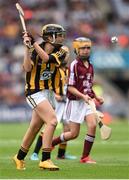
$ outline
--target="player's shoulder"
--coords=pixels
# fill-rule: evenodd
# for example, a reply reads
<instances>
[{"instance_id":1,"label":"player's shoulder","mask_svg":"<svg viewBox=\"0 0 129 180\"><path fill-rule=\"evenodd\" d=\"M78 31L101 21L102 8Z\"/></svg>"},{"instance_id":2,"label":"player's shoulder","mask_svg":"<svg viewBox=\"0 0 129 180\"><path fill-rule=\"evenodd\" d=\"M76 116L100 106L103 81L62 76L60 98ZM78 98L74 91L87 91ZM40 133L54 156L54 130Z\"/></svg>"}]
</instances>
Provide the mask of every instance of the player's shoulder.
<instances>
[{"instance_id":1,"label":"player's shoulder","mask_svg":"<svg viewBox=\"0 0 129 180\"><path fill-rule=\"evenodd\" d=\"M78 63L78 61L76 59L71 62L69 67L71 68L69 69L73 71L77 65Z\"/></svg>"},{"instance_id":2,"label":"player's shoulder","mask_svg":"<svg viewBox=\"0 0 129 180\"><path fill-rule=\"evenodd\" d=\"M66 52L69 52L69 47L65 45L62 45L61 48L63 50Z\"/></svg>"},{"instance_id":3,"label":"player's shoulder","mask_svg":"<svg viewBox=\"0 0 129 180\"><path fill-rule=\"evenodd\" d=\"M70 64L71 67L73 67L77 65L78 63L78 62L75 58Z\"/></svg>"},{"instance_id":4,"label":"player's shoulder","mask_svg":"<svg viewBox=\"0 0 129 180\"><path fill-rule=\"evenodd\" d=\"M75 59L69 64L72 66L77 65L75 64L79 64L78 63L77 59Z\"/></svg>"}]
</instances>

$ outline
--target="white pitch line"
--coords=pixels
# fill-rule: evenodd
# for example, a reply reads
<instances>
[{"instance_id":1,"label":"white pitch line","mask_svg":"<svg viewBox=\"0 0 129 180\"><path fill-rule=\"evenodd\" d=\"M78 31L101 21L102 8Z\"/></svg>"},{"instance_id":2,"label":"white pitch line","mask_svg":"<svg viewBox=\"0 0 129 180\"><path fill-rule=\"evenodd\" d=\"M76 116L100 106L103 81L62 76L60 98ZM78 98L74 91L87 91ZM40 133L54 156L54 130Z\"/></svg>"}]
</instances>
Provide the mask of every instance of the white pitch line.
<instances>
[{"instance_id":1,"label":"white pitch line","mask_svg":"<svg viewBox=\"0 0 129 180\"><path fill-rule=\"evenodd\" d=\"M71 179L74 180L95 180L95 179ZM31 180L49 180L47 179L28 179ZM103 180L119 180L117 179L100 179ZM57 179L60 180L72 180L70 179ZM129 180L129 179L118 179L121 180ZM27 179L19 179L22 180L29 180ZM18 179L12 179L13 180L20 180ZM56 179L50 179L53 180L58 180ZM6 180L10 180L10 179L6 179ZM4 180L2 179L0 179L0 180ZM99 180L97 178L96 180Z\"/></svg>"},{"instance_id":2,"label":"white pitch line","mask_svg":"<svg viewBox=\"0 0 129 180\"><path fill-rule=\"evenodd\" d=\"M95 142L96 145L109 145L107 146L112 145L120 145L118 144L125 145L129 145L129 140L121 141L111 140L109 141L105 141ZM12 140L0 140L0 145L3 145L1 146L6 145L4 146L8 145L8 147L11 143L11 145L20 144L22 140L10 139ZM74 145L80 144L81 141L79 140L72 140L74 141L70 141L67 143ZM35 139L34 143L36 141Z\"/></svg>"},{"instance_id":3,"label":"white pitch line","mask_svg":"<svg viewBox=\"0 0 129 180\"><path fill-rule=\"evenodd\" d=\"M104 162L106 163L101 162L97 162L97 164L95 164L96 167L96 165L99 166L114 166L127 167L129 166L129 164L124 164L126 163L121 164L119 163L114 163L110 162L112 163L108 163ZM8 156L4 157L0 157L0 160L12 160L12 157L11 156ZM89 166L87 164L83 164L82 166L87 165L85 166ZM26 160L29 161L28 157ZM76 162L78 163L78 159ZM81 164L80 163L80 165L81 165ZM93 165L93 166L94 166L94 165Z\"/></svg>"},{"instance_id":4,"label":"white pitch line","mask_svg":"<svg viewBox=\"0 0 129 180\"><path fill-rule=\"evenodd\" d=\"M123 164L117 163L112 163L112 161L109 165L109 163L100 163L102 162L98 163L95 165L102 166L121 166L126 167L124 166L128 167L129 165L129 164L125 164L123 161Z\"/></svg>"},{"instance_id":5,"label":"white pitch line","mask_svg":"<svg viewBox=\"0 0 129 180\"><path fill-rule=\"evenodd\" d=\"M117 141L112 140L108 141L104 141L96 142L95 140L95 144L98 145L109 145L107 146L112 145L121 145L119 144L124 145L129 145L129 140L123 141ZM73 145L76 144L80 144L80 140L76 140L72 141L67 142Z\"/></svg>"}]
</instances>

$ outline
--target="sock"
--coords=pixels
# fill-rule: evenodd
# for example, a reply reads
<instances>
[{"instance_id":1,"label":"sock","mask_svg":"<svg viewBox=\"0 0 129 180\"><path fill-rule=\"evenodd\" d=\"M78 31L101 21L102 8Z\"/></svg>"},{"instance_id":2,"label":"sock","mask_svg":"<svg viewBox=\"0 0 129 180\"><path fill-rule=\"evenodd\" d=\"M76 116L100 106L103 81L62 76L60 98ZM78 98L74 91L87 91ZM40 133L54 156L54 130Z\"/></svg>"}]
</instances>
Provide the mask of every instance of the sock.
<instances>
[{"instance_id":1,"label":"sock","mask_svg":"<svg viewBox=\"0 0 129 180\"><path fill-rule=\"evenodd\" d=\"M51 148L44 148L42 152L42 161L46 161L46 160L50 159L51 152Z\"/></svg>"},{"instance_id":2,"label":"sock","mask_svg":"<svg viewBox=\"0 0 129 180\"><path fill-rule=\"evenodd\" d=\"M96 136L92 136L87 134L84 141L84 144L82 158L83 158L87 157L90 153L92 147L95 137Z\"/></svg>"},{"instance_id":3,"label":"sock","mask_svg":"<svg viewBox=\"0 0 129 180\"><path fill-rule=\"evenodd\" d=\"M38 154L42 146L42 135L39 135L38 139L37 140L36 145L34 149L34 153L37 153Z\"/></svg>"},{"instance_id":4,"label":"sock","mask_svg":"<svg viewBox=\"0 0 129 180\"><path fill-rule=\"evenodd\" d=\"M57 157L60 158L65 156L65 155L67 144L66 142L59 144L58 153Z\"/></svg>"},{"instance_id":5,"label":"sock","mask_svg":"<svg viewBox=\"0 0 129 180\"><path fill-rule=\"evenodd\" d=\"M28 152L28 150L23 148L22 145L18 152L17 157L17 159L21 160L25 160L24 159L26 156Z\"/></svg>"},{"instance_id":6,"label":"sock","mask_svg":"<svg viewBox=\"0 0 129 180\"><path fill-rule=\"evenodd\" d=\"M54 146L59 144L65 141L63 133L58 137L53 139L52 143L52 147L54 147Z\"/></svg>"}]
</instances>

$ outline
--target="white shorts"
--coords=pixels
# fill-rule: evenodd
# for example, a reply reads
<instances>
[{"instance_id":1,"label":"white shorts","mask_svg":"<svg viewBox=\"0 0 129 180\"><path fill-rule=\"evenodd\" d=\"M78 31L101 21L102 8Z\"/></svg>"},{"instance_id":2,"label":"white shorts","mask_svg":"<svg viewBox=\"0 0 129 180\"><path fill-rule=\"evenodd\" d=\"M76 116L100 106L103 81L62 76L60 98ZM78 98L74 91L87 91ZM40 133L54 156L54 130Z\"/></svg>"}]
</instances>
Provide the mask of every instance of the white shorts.
<instances>
[{"instance_id":1,"label":"white shorts","mask_svg":"<svg viewBox=\"0 0 129 180\"><path fill-rule=\"evenodd\" d=\"M55 107L56 101L55 103L56 99L55 101L55 95L53 91L51 90L43 90L41 91L40 91L31 95L27 96L26 99L27 102L32 109L33 109L40 103L45 100L48 100L54 109L55 109Z\"/></svg>"},{"instance_id":2,"label":"white shorts","mask_svg":"<svg viewBox=\"0 0 129 180\"><path fill-rule=\"evenodd\" d=\"M55 110L58 122L64 122L65 124L64 113L66 103L64 102L60 102L56 101L56 109Z\"/></svg>"},{"instance_id":3,"label":"white shorts","mask_svg":"<svg viewBox=\"0 0 129 180\"><path fill-rule=\"evenodd\" d=\"M82 124L86 116L93 113L92 109L91 109L90 105L86 104L83 100L67 100L66 105L65 111L64 114L64 118L68 120L69 121L81 124L81 122Z\"/></svg>"}]
</instances>

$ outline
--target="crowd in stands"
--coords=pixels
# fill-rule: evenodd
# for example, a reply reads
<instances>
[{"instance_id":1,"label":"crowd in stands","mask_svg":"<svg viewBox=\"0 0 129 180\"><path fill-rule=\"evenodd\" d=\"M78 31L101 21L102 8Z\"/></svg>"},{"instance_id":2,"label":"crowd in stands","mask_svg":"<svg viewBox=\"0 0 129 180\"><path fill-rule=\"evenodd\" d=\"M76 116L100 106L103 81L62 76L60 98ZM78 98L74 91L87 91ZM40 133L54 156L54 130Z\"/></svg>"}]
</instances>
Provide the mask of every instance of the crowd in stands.
<instances>
[{"instance_id":1,"label":"crowd in stands","mask_svg":"<svg viewBox=\"0 0 129 180\"><path fill-rule=\"evenodd\" d=\"M32 34L34 34L37 40L40 40L39 35L42 33L39 31L44 24L53 23L57 23L62 25L66 28L67 34L68 44L74 38L80 36L86 36L92 39L92 40L97 47L111 48L111 44L110 40L111 36L118 36L120 48L129 48L129 0L88 0L27 0L14 0L8 1L4 0L0 0L0 96L1 106L5 105L16 106L18 101L22 105L26 104L24 94L24 74L22 68L22 64L24 49L22 42L22 29L19 18L18 13L15 6L15 3L19 2L25 11L25 18L27 27Z\"/></svg>"}]
</instances>

